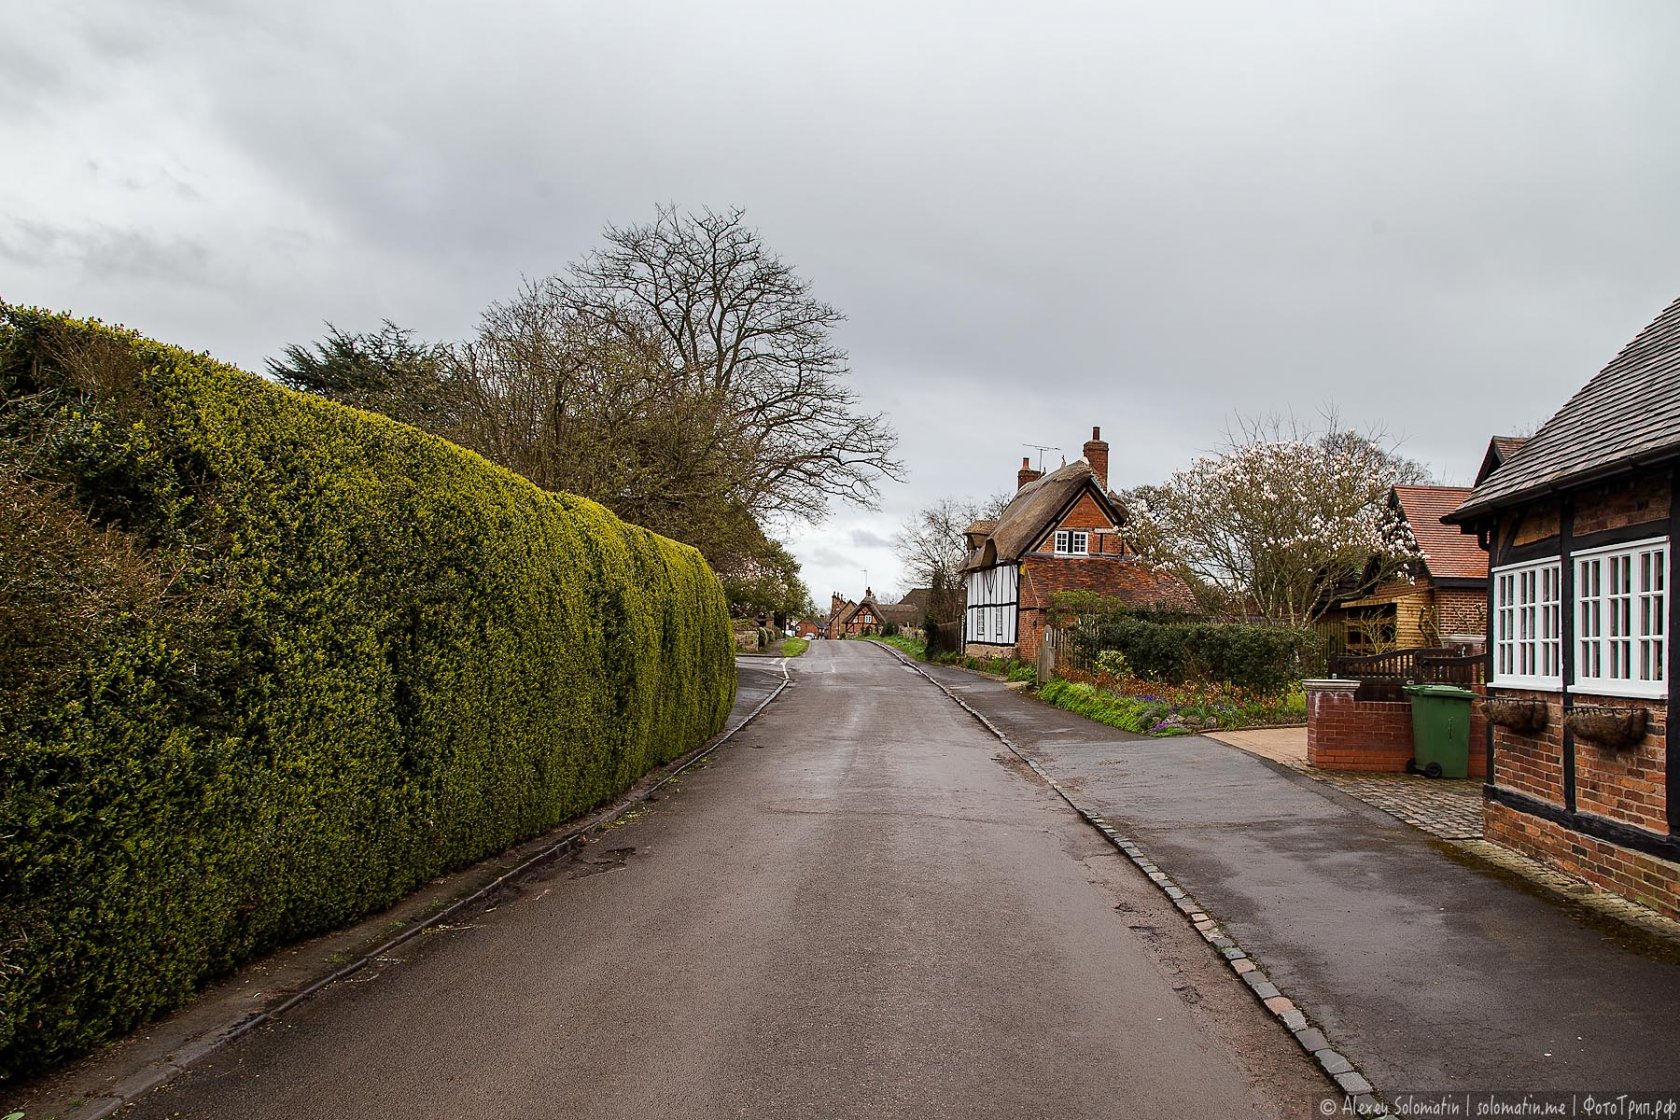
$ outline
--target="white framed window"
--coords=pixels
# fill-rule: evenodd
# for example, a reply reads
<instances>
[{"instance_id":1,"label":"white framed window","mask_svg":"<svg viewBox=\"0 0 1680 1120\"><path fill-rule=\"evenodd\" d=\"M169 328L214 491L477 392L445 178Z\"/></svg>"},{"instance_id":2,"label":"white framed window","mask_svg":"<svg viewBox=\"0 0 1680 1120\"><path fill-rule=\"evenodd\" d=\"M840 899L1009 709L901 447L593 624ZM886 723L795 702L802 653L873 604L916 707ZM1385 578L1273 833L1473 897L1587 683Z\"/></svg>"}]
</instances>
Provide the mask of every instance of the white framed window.
<instances>
[{"instance_id":1,"label":"white framed window","mask_svg":"<svg viewBox=\"0 0 1680 1120\"><path fill-rule=\"evenodd\" d=\"M1561 659L1561 562L1555 559L1494 570L1494 684L1550 690L1562 688Z\"/></svg>"},{"instance_id":2,"label":"white framed window","mask_svg":"<svg viewBox=\"0 0 1680 1120\"><path fill-rule=\"evenodd\" d=\"M1657 539L1583 552L1573 558L1576 566L1576 660L1572 685L1584 691L1616 695L1651 697L1666 696L1666 585L1668 541Z\"/></svg>"},{"instance_id":3,"label":"white framed window","mask_svg":"<svg viewBox=\"0 0 1680 1120\"><path fill-rule=\"evenodd\" d=\"M1089 555L1089 533L1085 531L1063 530L1057 530L1054 536L1054 553L1065 555Z\"/></svg>"}]
</instances>

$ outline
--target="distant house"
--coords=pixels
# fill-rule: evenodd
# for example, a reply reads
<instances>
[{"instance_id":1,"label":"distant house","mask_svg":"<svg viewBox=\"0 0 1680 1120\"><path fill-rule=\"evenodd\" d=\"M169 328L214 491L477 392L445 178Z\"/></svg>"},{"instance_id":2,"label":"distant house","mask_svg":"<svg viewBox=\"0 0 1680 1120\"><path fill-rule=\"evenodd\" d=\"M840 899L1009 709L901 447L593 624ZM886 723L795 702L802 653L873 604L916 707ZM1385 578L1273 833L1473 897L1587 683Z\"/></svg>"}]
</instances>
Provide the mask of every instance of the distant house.
<instances>
[{"instance_id":1,"label":"distant house","mask_svg":"<svg viewBox=\"0 0 1680 1120\"><path fill-rule=\"evenodd\" d=\"M901 630L920 627L923 619L923 609L914 602L878 603L871 588L866 588L863 598L855 603L842 597L837 593L831 594L831 610L825 633L827 637L855 637L880 634L889 623Z\"/></svg>"},{"instance_id":2,"label":"distant house","mask_svg":"<svg viewBox=\"0 0 1680 1120\"><path fill-rule=\"evenodd\" d=\"M1108 489L1108 445L1095 427L1083 448L1084 458L1043 476L1025 458L1017 475L1018 491L996 521L977 521L967 529L969 552L962 567L965 581L964 642L970 656L1035 657L1041 645L1052 594L1075 589L1100 593L1134 606L1195 610L1195 598L1183 581L1142 561L1124 539L1127 514L1119 498Z\"/></svg>"},{"instance_id":3,"label":"distant house","mask_svg":"<svg viewBox=\"0 0 1680 1120\"><path fill-rule=\"evenodd\" d=\"M911 608L914 612L914 621L912 625L921 626L928 616L929 612L939 607L933 588L913 588L903 596L899 605ZM960 617L964 595L963 589L959 587L947 593L947 606L955 610Z\"/></svg>"},{"instance_id":4,"label":"distant house","mask_svg":"<svg viewBox=\"0 0 1680 1120\"><path fill-rule=\"evenodd\" d=\"M1490 647L1485 836L1680 918L1680 741L1665 734L1678 677L1670 671L1669 635L1680 622L1680 597L1670 593L1680 576L1672 540L1680 490L1680 305L1676 300L1524 444L1489 450L1502 458L1448 519L1474 535L1491 559L1488 641Z\"/></svg>"},{"instance_id":5,"label":"distant house","mask_svg":"<svg viewBox=\"0 0 1680 1120\"><path fill-rule=\"evenodd\" d=\"M1360 597L1340 604L1326 619L1340 629L1346 653L1355 654L1390 649L1483 643L1486 625L1487 557L1474 541L1440 520L1470 497L1471 488L1409 485L1392 487L1387 501L1407 523L1423 555L1420 569L1407 578L1391 580Z\"/></svg>"},{"instance_id":6,"label":"distant house","mask_svg":"<svg viewBox=\"0 0 1680 1120\"><path fill-rule=\"evenodd\" d=\"M828 620L813 616L809 616L800 620L795 627L796 636L808 640L816 638L824 634Z\"/></svg>"}]
</instances>

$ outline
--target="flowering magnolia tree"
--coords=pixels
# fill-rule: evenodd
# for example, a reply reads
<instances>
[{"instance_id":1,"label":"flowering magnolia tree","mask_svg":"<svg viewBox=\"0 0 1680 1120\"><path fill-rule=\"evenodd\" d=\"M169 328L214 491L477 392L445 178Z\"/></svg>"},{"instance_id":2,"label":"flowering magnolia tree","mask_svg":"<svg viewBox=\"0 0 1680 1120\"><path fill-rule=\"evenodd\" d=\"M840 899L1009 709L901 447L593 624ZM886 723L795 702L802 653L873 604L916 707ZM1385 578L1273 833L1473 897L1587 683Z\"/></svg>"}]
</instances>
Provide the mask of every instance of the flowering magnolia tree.
<instances>
[{"instance_id":1,"label":"flowering magnolia tree","mask_svg":"<svg viewBox=\"0 0 1680 1120\"><path fill-rule=\"evenodd\" d=\"M1161 485L1129 493L1130 533L1140 550L1162 564L1179 569L1245 613L1297 627L1309 626L1334 604L1396 577L1409 576L1420 554L1408 526L1387 499L1392 485L1425 481L1426 471L1370 436L1344 431L1271 439L1253 430L1223 453L1200 458Z\"/></svg>"}]
</instances>

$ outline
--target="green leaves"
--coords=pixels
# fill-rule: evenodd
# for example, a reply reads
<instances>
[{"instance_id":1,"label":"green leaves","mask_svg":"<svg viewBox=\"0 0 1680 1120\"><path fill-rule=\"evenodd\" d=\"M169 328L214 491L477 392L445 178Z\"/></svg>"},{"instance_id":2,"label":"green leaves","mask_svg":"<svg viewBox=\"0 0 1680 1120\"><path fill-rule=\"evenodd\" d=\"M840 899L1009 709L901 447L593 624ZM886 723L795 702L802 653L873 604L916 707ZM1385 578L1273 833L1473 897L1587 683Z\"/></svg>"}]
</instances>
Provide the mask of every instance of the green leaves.
<instances>
[{"instance_id":1,"label":"green leaves","mask_svg":"<svg viewBox=\"0 0 1680 1120\"><path fill-rule=\"evenodd\" d=\"M401 424L286 390L208 359L78 320L10 309L0 314L0 418L18 415L24 392L76 400L83 418L70 425L0 425L0 442L29 472L0 477L29 491L30 525L93 519L47 536L66 569L148 592L78 599L93 615L56 666L51 701L0 722L0 1081L70 1056L180 1003L201 984L264 951L378 910L438 874L497 852L614 796L646 769L690 749L720 729L734 698L733 658L723 591L698 552L624 523L593 502L548 493L466 451ZM0 678L0 711L17 711L16 682Z\"/></svg>"}]
</instances>

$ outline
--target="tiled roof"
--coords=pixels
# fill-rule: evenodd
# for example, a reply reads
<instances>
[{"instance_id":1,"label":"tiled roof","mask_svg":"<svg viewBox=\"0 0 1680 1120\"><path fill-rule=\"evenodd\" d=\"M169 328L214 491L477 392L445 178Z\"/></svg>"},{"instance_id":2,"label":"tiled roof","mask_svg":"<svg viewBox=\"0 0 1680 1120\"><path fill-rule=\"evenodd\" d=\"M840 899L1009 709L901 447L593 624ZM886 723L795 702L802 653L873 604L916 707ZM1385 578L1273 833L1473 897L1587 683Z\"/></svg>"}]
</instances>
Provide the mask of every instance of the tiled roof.
<instances>
[{"instance_id":1,"label":"tiled roof","mask_svg":"<svg viewBox=\"0 0 1680 1120\"><path fill-rule=\"evenodd\" d=\"M1152 567L1137 558L1129 558L1106 574L1106 584L1101 593L1118 599L1129 606L1183 612L1195 612L1199 609L1195 595L1187 584L1178 576L1170 572Z\"/></svg>"},{"instance_id":2,"label":"tiled roof","mask_svg":"<svg viewBox=\"0 0 1680 1120\"><path fill-rule=\"evenodd\" d=\"M1395 486L1394 496L1423 554L1429 575L1436 579L1485 579L1488 574L1487 554L1479 547L1475 537L1463 534L1456 527L1443 524L1441 518L1460 506L1473 492L1466 487L1424 486Z\"/></svg>"},{"instance_id":3,"label":"tiled roof","mask_svg":"<svg viewBox=\"0 0 1680 1120\"><path fill-rule=\"evenodd\" d=\"M1528 443L1529 437L1507 436L1503 437L1493 437L1491 443L1498 453L1501 462L1507 462Z\"/></svg>"},{"instance_id":4,"label":"tiled roof","mask_svg":"<svg viewBox=\"0 0 1680 1120\"><path fill-rule=\"evenodd\" d=\"M1475 485L1479 486L1496 470L1508 462L1527 444L1529 437L1503 437L1495 436L1490 441L1475 479Z\"/></svg>"},{"instance_id":5,"label":"tiled roof","mask_svg":"<svg viewBox=\"0 0 1680 1120\"><path fill-rule=\"evenodd\" d=\"M1680 454L1680 302L1678 298L1555 414L1515 455L1476 487L1469 500L1452 513L1455 520L1464 521L1533 498L1553 488L1580 484Z\"/></svg>"}]
</instances>

